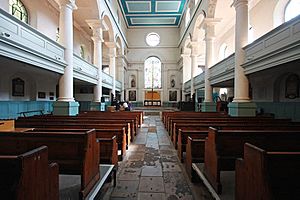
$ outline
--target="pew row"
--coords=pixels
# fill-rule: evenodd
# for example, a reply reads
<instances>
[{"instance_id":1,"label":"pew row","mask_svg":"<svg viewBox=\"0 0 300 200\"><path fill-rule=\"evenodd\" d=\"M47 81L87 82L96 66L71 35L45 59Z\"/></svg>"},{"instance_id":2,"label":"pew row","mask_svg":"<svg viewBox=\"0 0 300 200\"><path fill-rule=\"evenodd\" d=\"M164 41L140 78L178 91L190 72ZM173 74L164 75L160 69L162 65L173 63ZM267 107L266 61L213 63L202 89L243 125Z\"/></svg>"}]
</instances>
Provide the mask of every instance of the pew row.
<instances>
[{"instance_id":1,"label":"pew row","mask_svg":"<svg viewBox=\"0 0 300 200\"><path fill-rule=\"evenodd\" d=\"M44 145L48 147L49 161L59 163L59 172L62 174L72 174L81 175L81 181L80 198L84 198L89 192L100 177L99 174L99 145L96 140L96 131L94 129L84 132L29 132L0 132L0 154L20 154L27 151Z\"/></svg>"},{"instance_id":2,"label":"pew row","mask_svg":"<svg viewBox=\"0 0 300 200\"><path fill-rule=\"evenodd\" d=\"M236 160L236 175L235 200L251 200L256 199L273 200L298 199L300 195L300 187L299 183L300 173L300 152L289 152L289 148L282 148L278 151L275 146L272 150L262 149L247 142L244 146L244 159L240 158ZM285 152L281 150L286 149Z\"/></svg>"},{"instance_id":3,"label":"pew row","mask_svg":"<svg viewBox=\"0 0 300 200\"><path fill-rule=\"evenodd\" d=\"M55 163L48 164L48 149L46 146L42 146L35 149L33 149L21 154L17 153L1 154L0 157L0 193L1 199L31 200L38 200L42 199L47 200L59 200L59 172L58 165Z\"/></svg>"},{"instance_id":4,"label":"pew row","mask_svg":"<svg viewBox=\"0 0 300 200\"><path fill-rule=\"evenodd\" d=\"M235 159L243 157L244 144L248 142L249 143L260 146L263 148L266 148L271 151L275 149L278 151L283 151L287 149L295 152L300 151L300 130L296 131L290 130L218 130L210 126L207 139L205 141L204 171L206 177L216 191L217 193L221 194L222 188L220 177L220 171L230 171L235 170Z\"/></svg>"},{"instance_id":5,"label":"pew row","mask_svg":"<svg viewBox=\"0 0 300 200\"><path fill-rule=\"evenodd\" d=\"M130 144L131 140L132 142L134 137L133 127L134 122L131 120L114 120L91 118L84 118L68 116L64 117L50 116L52 117L44 117L40 118L40 117L19 118L16 122L16 127L42 127L46 126L50 124L62 125L69 124L85 124L89 125L91 124L95 124L98 126L96 127L102 126L103 128L120 127L125 127L127 140L127 144Z\"/></svg>"}]
</instances>

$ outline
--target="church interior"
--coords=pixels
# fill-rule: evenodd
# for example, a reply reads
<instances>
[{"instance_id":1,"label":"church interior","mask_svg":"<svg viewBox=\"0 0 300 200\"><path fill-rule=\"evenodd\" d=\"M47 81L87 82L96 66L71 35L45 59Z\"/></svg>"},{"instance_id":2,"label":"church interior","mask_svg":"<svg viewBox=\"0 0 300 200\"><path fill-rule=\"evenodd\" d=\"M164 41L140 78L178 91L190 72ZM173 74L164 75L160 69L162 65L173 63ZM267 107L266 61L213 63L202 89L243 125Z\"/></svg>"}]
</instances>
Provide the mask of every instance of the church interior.
<instances>
[{"instance_id":1,"label":"church interior","mask_svg":"<svg viewBox=\"0 0 300 200\"><path fill-rule=\"evenodd\" d=\"M0 0L0 199L33 200L67 200L71 199L138 200L142 199L169 200L247 200L300 199L300 67L300 25L300 0L38 0Z\"/></svg>"}]
</instances>

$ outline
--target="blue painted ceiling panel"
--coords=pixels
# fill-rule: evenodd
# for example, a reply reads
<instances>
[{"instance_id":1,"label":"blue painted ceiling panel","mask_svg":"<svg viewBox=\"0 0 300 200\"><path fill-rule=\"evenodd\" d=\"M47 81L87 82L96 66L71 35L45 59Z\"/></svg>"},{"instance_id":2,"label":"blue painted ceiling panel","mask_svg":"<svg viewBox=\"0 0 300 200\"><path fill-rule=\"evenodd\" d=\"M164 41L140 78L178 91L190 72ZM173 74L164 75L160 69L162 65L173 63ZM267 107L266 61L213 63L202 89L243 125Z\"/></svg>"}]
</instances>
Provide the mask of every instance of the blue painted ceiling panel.
<instances>
[{"instance_id":1,"label":"blue painted ceiling panel","mask_svg":"<svg viewBox=\"0 0 300 200\"><path fill-rule=\"evenodd\" d=\"M173 26L177 27L181 20L183 13L184 8L187 0L118 0L121 8L123 12L124 17L126 20L129 27L140 26Z\"/></svg>"}]
</instances>

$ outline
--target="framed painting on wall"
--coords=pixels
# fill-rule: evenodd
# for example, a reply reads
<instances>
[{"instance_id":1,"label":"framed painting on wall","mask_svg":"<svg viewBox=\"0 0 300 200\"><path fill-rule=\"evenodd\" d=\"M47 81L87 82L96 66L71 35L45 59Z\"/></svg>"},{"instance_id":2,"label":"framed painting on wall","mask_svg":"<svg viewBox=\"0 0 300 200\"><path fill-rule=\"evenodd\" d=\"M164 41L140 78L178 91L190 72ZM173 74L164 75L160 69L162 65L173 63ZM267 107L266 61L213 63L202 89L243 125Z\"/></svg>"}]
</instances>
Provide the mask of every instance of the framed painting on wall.
<instances>
[{"instance_id":1,"label":"framed painting on wall","mask_svg":"<svg viewBox=\"0 0 300 200\"><path fill-rule=\"evenodd\" d=\"M24 95L24 91L25 85L24 81L20 78L16 78L12 80L12 96L18 96L23 97Z\"/></svg>"},{"instance_id":2,"label":"framed painting on wall","mask_svg":"<svg viewBox=\"0 0 300 200\"><path fill-rule=\"evenodd\" d=\"M169 101L177 101L177 91L169 91Z\"/></svg>"},{"instance_id":3,"label":"framed painting on wall","mask_svg":"<svg viewBox=\"0 0 300 200\"><path fill-rule=\"evenodd\" d=\"M131 90L130 92L129 90L129 101L136 101L136 91Z\"/></svg>"}]
</instances>

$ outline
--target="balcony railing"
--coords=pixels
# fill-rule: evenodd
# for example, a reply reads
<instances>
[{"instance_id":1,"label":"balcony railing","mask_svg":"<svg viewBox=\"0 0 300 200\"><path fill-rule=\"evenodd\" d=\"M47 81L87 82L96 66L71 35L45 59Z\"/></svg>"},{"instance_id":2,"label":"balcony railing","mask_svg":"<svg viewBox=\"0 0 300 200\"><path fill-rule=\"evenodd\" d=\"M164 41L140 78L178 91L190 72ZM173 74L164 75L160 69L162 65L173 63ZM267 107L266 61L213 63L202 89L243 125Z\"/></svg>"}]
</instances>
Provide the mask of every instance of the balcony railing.
<instances>
[{"instance_id":1,"label":"balcony railing","mask_svg":"<svg viewBox=\"0 0 300 200\"><path fill-rule=\"evenodd\" d=\"M235 55L233 54L221 61L216 64L209 69L210 71L210 80L211 84L214 84L229 80L234 78L234 73L235 59Z\"/></svg>"},{"instance_id":2,"label":"balcony railing","mask_svg":"<svg viewBox=\"0 0 300 200\"><path fill-rule=\"evenodd\" d=\"M0 8L0 55L7 57L45 69L62 74L64 73L64 69L66 65L64 58L64 47L46 36L27 24L19 20ZM91 83L97 84L97 67L74 54L73 59L74 69L74 78ZM113 78L109 75L103 72L103 86L112 89L112 82ZM120 91L122 86L120 82L116 80L116 88Z\"/></svg>"},{"instance_id":3,"label":"balcony railing","mask_svg":"<svg viewBox=\"0 0 300 200\"><path fill-rule=\"evenodd\" d=\"M23 22L1 9L0 10L0 41L1 45L0 50L0 55L24 62L30 64L53 71L60 73L63 73L65 65L64 56L64 47L47 37L35 29Z\"/></svg>"},{"instance_id":4,"label":"balcony railing","mask_svg":"<svg viewBox=\"0 0 300 200\"><path fill-rule=\"evenodd\" d=\"M300 59L300 14L299 16L279 26L256 40L252 43L248 45L244 48L246 52L246 61L243 65L246 74L253 73L259 71L285 63Z\"/></svg>"},{"instance_id":5,"label":"balcony railing","mask_svg":"<svg viewBox=\"0 0 300 200\"><path fill-rule=\"evenodd\" d=\"M74 54L73 59L74 64L73 62L74 77L78 79L92 83L97 84L97 78L98 80L97 71L97 67L91 64L80 57Z\"/></svg>"}]
</instances>

